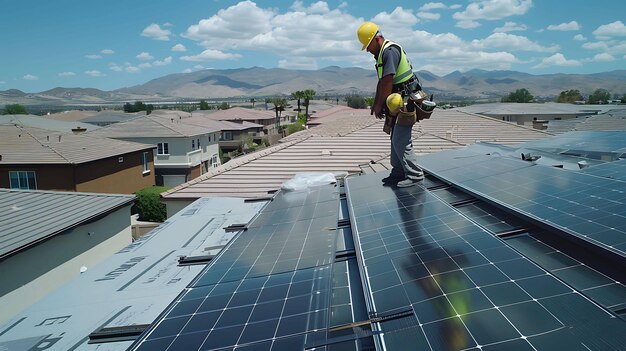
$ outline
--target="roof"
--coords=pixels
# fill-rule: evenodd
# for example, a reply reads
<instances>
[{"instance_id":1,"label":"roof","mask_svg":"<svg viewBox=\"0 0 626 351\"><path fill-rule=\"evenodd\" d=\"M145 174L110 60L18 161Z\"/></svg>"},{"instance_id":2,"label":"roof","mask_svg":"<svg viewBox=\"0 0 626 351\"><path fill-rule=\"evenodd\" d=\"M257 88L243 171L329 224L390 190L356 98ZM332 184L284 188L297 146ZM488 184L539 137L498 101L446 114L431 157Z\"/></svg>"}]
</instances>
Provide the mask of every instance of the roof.
<instances>
[{"instance_id":1,"label":"roof","mask_svg":"<svg viewBox=\"0 0 626 351\"><path fill-rule=\"evenodd\" d=\"M162 194L164 199L192 199L203 196L222 196L263 197L280 187L282 183L300 172L337 172L360 173L363 167L381 170L388 168L390 151L389 136L382 131L382 122L371 116L369 110L334 107L328 114L317 114L324 117L313 117L312 121L321 124L282 139L282 143L232 160L214 169L191 181L176 187ZM436 110L431 119L419 123L424 131L414 128L413 146L416 153L423 154L457 148L480 140L511 144L543 138L552 134L487 117L463 113L451 110Z\"/></svg>"},{"instance_id":2,"label":"roof","mask_svg":"<svg viewBox=\"0 0 626 351\"><path fill-rule=\"evenodd\" d=\"M75 134L60 133L36 128L0 125L0 152L2 156L0 165L9 164L78 164L126 154L143 150L151 150L155 146L145 144L104 138L95 136L89 133Z\"/></svg>"},{"instance_id":3,"label":"roof","mask_svg":"<svg viewBox=\"0 0 626 351\"><path fill-rule=\"evenodd\" d=\"M150 115L146 116L142 116L123 122L111 124L96 131L89 133L93 135L111 138L140 138L189 137L211 133L218 131L218 129L194 126L181 122L180 118L170 117L165 117L161 115L155 116Z\"/></svg>"},{"instance_id":4,"label":"roof","mask_svg":"<svg viewBox=\"0 0 626 351\"><path fill-rule=\"evenodd\" d=\"M381 185L381 179L389 172L348 176L343 183L313 185L301 191L279 191L268 204L181 293L128 349L132 351L185 350L310 350L317 349L365 350L484 350L533 349L624 350L626 322L623 318L626 299L625 242L626 196L623 180L613 179L601 171L592 175L540 164L501 154L502 144L492 148L479 144L418 157L427 174L426 180L408 189ZM607 147L593 145L593 135L580 135L545 139L525 147L549 152L554 145L569 145L574 139L605 153L623 149L626 139L616 134L607 135ZM621 163L617 161L588 168Z\"/></svg>"},{"instance_id":5,"label":"roof","mask_svg":"<svg viewBox=\"0 0 626 351\"><path fill-rule=\"evenodd\" d=\"M26 190L14 190L0 189L0 259L13 254L41 241L85 223L99 216L110 212L120 207L132 204L135 196L68 192L61 192Z\"/></svg>"},{"instance_id":6,"label":"roof","mask_svg":"<svg viewBox=\"0 0 626 351\"><path fill-rule=\"evenodd\" d=\"M0 329L0 350L29 350L43 340L42 335L55 335L53 349L58 350L91 351L99 350L122 351L130 345L131 341L121 341L104 344L90 344L88 335L103 328L150 324L161 312L196 276L203 268L204 264L177 266L179 256L194 257L217 254L238 231L229 231L226 227L248 223L265 203L261 202L247 203L243 199L225 198L215 198L198 200L144 236L93 267L88 267L84 273L43 298L8 321ZM55 320L60 316L66 316L62 323L51 323L39 324L44 320Z\"/></svg>"},{"instance_id":7,"label":"roof","mask_svg":"<svg viewBox=\"0 0 626 351\"><path fill-rule=\"evenodd\" d=\"M47 118L62 121L79 121L83 119L97 114L97 111L85 110L72 110L66 111L50 114Z\"/></svg>"},{"instance_id":8,"label":"roof","mask_svg":"<svg viewBox=\"0 0 626 351\"><path fill-rule=\"evenodd\" d=\"M204 114L202 111L197 111L195 115L202 115L207 117L211 119L225 121L238 119L251 121L256 120L275 119L275 112L271 110L262 110L250 109L239 107L234 107L229 109L221 110L217 110L217 111Z\"/></svg>"},{"instance_id":9,"label":"roof","mask_svg":"<svg viewBox=\"0 0 626 351\"><path fill-rule=\"evenodd\" d=\"M564 103L556 103L550 102L548 103L496 103L476 104L458 108L459 111L488 115L535 115L539 116L543 115L560 114L591 115L605 112L612 109L626 109L626 106L606 105L580 105Z\"/></svg>"},{"instance_id":10,"label":"roof","mask_svg":"<svg viewBox=\"0 0 626 351\"><path fill-rule=\"evenodd\" d=\"M31 127L53 131L69 133L73 133L73 129L85 129L82 131L88 131L97 129L101 127L90 124L77 121L73 122L67 122L59 120L55 120L48 117L29 115L4 115L0 117L0 124L13 124L27 127Z\"/></svg>"},{"instance_id":11,"label":"roof","mask_svg":"<svg viewBox=\"0 0 626 351\"><path fill-rule=\"evenodd\" d=\"M220 120L215 120L210 118L205 115L198 115L191 117L182 119L181 121L182 123L215 129L223 131L228 130L246 130L252 128L262 128L263 126L259 124L253 123L243 120L239 122L224 121Z\"/></svg>"},{"instance_id":12,"label":"roof","mask_svg":"<svg viewBox=\"0 0 626 351\"><path fill-rule=\"evenodd\" d=\"M116 123L129 120L145 114L145 112L135 114L131 113L127 113L118 111L110 111L106 110L96 114L92 116L81 119L81 122L94 124L101 123Z\"/></svg>"}]
</instances>

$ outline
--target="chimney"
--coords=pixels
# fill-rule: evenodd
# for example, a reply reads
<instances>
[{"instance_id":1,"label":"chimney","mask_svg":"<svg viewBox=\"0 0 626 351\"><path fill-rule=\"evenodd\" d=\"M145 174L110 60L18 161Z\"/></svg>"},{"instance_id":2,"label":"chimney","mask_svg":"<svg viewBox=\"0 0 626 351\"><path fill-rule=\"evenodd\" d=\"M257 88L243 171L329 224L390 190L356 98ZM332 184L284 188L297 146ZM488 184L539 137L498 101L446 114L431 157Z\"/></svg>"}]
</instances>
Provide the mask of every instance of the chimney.
<instances>
[{"instance_id":1,"label":"chimney","mask_svg":"<svg viewBox=\"0 0 626 351\"><path fill-rule=\"evenodd\" d=\"M50 139L49 136L50 135L46 136L48 143Z\"/></svg>"},{"instance_id":2,"label":"chimney","mask_svg":"<svg viewBox=\"0 0 626 351\"><path fill-rule=\"evenodd\" d=\"M61 142L61 140L62 136L60 134L58 137L58 141Z\"/></svg>"}]
</instances>

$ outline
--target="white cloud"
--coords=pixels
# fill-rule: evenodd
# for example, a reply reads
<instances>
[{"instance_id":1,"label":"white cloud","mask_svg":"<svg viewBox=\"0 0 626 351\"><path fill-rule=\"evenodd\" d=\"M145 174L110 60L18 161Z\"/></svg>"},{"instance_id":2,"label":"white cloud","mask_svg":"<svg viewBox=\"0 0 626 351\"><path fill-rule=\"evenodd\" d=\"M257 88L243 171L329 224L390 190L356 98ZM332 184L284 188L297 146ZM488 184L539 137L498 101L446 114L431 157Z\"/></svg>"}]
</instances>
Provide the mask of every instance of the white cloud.
<instances>
[{"instance_id":1,"label":"white cloud","mask_svg":"<svg viewBox=\"0 0 626 351\"><path fill-rule=\"evenodd\" d=\"M30 81L38 80L38 77L34 75L28 74L26 75L24 75L23 78L25 80L32 80Z\"/></svg>"},{"instance_id":2,"label":"white cloud","mask_svg":"<svg viewBox=\"0 0 626 351\"><path fill-rule=\"evenodd\" d=\"M167 57L161 61L158 60L153 62L152 64L155 66L163 66L168 65L172 63L172 58L173 57L169 56Z\"/></svg>"},{"instance_id":3,"label":"white cloud","mask_svg":"<svg viewBox=\"0 0 626 351\"><path fill-rule=\"evenodd\" d=\"M68 71L69 72L62 72L57 75L60 77L64 77L75 76L76 74L76 73Z\"/></svg>"},{"instance_id":4,"label":"white cloud","mask_svg":"<svg viewBox=\"0 0 626 351\"><path fill-rule=\"evenodd\" d=\"M123 71L123 67L115 63L110 63L109 66L110 69L116 72L120 72Z\"/></svg>"},{"instance_id":5,"label":"white cloud","mask_svg":"<svg viewBox=\"0 0 626 351\"><path fill-rule=\"evenodd\" d=\"M613 61L616 59L611 54L607 53L599 53L601 54L596 54L593 59L593 61L600 62L608 62Z\"/></svg>"},{"instance_id":6,"label":"white cloud","mask_svg":"<svg viewBox=\"0 0 626 351\"><path fill-rule=\"evenodd\" d=\"M154 57L147 52L142 52L135 57L138 59L144 61L146 61L154 59Z\"/></svg>"},{"instance_id":7,"label":"white cloud","mask_svg":"<svg viewBox=\"0 0 626 351\"><path fill-rule=\"evenodd\" d=\"M574 40L579 41L583 41L587 40L587 38L581 34L578 34L574 36Z\"/></svg>"},{"instance_id":8,"label":"white cloud","mask_svg":"<svg viewBox=\"0 0 626 351\"><path fill-rule=\"evenodd\" d=\"M188 68L186 69L185 69L181 72L184 73L189 73L193 72L192 69Z\"/></svg>"},{"instance_id":9,"label":"white cloud","mask_svg":"<svg viewBox=\"0 0 626 351\"><path fill-rule=\"evenodd\" d=\"M0 84L6 84L6 81L0 81Z\"/></svg>"},{"instance_id":10,"label":"white cloud","mask_svg":"<svg viewBox=\"0 0 626 351\"><path fill-rule=\"evenodd\" d=\"M94 77L103 77L106 75L97 70L89 70L84 72L85 74Z\"/></svg>"},{"instance_id":11,"label":"white cloud","mask_svg":"<svg viewBox=\"0 0 626 351\"><path fill-rule=\"evenodd\" d=\"M150 68L152 67L152 64L148 62L144 62L146 63L142 63L137 66L137 67L141 69Z\"/></svg>"},{"instance_id":12,"label":"white cloud","mask_svg":"<svg viewBox=\"0 0 626 351\"><path fill-rule=\"evenodd\" d=\"M90 55L85 55L86 58L91 59L101 59L102 57L101 55L93 54L88 54Z\"/></svg>"},{"instance_id":13,"label":"white cloud","mask_svg":"<svg viewBox=\"0 0 626 351\"><path fill-rule=\"evenodd\" d=\"M174 25L168 22L167 22L162 25L165 27L171 27Z\"/></svg>"},{"instance_id":14,"label":"white cloud","mask_svg":"<svg viewBox=\"0 0 626 351\"><path fill-rule=\"evenodd\" d=\"M186 61L202 61L217 60L221 60L234 59L241 58L241 55L237 54L224 53L224 52L217 50L208 49L197 55L187 56L183 56L179 59Z\"/></svg>"},{"instance_id":15,"label":"white cloud","mask_svg":"<svg viewBox=\"0 0 626 351\"><path fill-rule=\"evenodd\" d=\"M171 49L171 51L178 52L185 52L187 51L186 47L182 44L175 44Z\"/></svg>"},{"instance_id":16,"label":"white cloud","mask_svg":"<svg viewBox=\"0 0 626 351\"><path fill-rule=\"evenodd\" d=\"M291 7L294 11L304 12L308 14L316 14L325 13L329 11L328 4L323 1L319 1L312 4L308 7L305 6L302 1L296 0Z\"/></svg>"},{"instance_id":17,"label":"white cloud","mask_svg":"<svg viewBox=\"0 0 626 351\"><path fill-rule=\"evenodd\" d=\"M462 7L462 5L460 4L455 4L450 6L449 7L449 8L454 10L455 9L463 8Z\"/></svg>"},{"instance_id":18,"label":"white cloud","mask_svg":"<svg viewBox=\"0 0 626 351\"><path fill-rule=\"evenodd\" d=\"M129 73L137 73L141 71L142 70L138 67L130 65L130 66L125 67L125 71Z\"/></svg>"},{"instance_id":19,"label":"white cloud","mask_svg":"<svg viewBox=\"0 0 626 351\"><path fill-rule=\"evenodd\" d=\"M532 6L532 0L480 0L469 4L464 11L454 13L453 18L458 21L471 20L497 20L516 15L524 15Z\"/></svg>"},{"instance_id":20,"label":"white cloud","mask_svg":"<svg viewBox=\"0 0 626 351\"><path fill-rule=\"evenodd\" d=\"M504 33L495 33L484 39L472 41L472 45L480 50L491 49L500 49L516 51L552 52L556 52L561 48L557 45L554 45L547 47L542 46L535 42L530 41L527 37Z\"/></svg>"},{"instance_id":21,"label":"white cloud","mask_svg":"<svg viewBox=\"0 0 626 351\"><path fill-rule=\"evenodd\" d=\"M501 27L498 27L493 30L494 33L502 33L514 31L523 31L527 30L527 26L523 24L518 24L514 22L508 21Z\"/></svg>"},{"instance_id":22,"label":"white cloud","mask_svg":"<svg viewBox=\"0 0 626 351\"><path fill-rule=\"evenodd\" d=\"M616 21L611 23L599 26L593 33L596 37L603 38L626 36L626 26L620 21Z\"/></svg>"},{"instance_id":23,"label":"white cloud","mask_svg":"<svg viewBox=\"0 0 626 351\"><path fill-rule=\"evenodd\" d=\"M546 28L549 30L558 31L576 31L581 29L581 26L575 21L571 21L567 23L563 23L556 25L550 25Z\"/></svg>"},{"instance_id":24,"label":"white cloud","mask_svg":"<svg viewBox=\"0 0 626 351\"><path fill-rule=\"evenodd\" d=\"M196 65L195 65L192 67L196 70L202 70L206 68L202 65L198 64Z\"/></svg>"},{"instance_id":25,"label":"white cloud","mask_svg":"<svg viewBox=\"0 0 626 351\"><path fill-rule=\"evenodd\" d=\"M582 66L581 62L576 60L567 60L561 53L557 53L549 57L542 59L541 63L540 63L532 68L544 68L554 66L568 67L577 66Z\"/></svg>"},{"instance_id":26,"label":"white cloud","mask_svg":"<svg viewBox=\"0 0 626 351\"><path fill-rule=\"evenodd\" d=\"M431 3L427 3L421 6L418 11L429 11L435 9L446 9L449 7L448 6L440 2L429 2Z\"/></svg>"},{"instance_id":27,"label":"white cloud","mask_svg":"<svg viewBox=\"0 0 626 351\"><path fill-rule=\"evenodd\" d=\"M114 51L110 49L104 49L100 52L103 54L108 55L114 54Z\"/></svg>"},{"instance_id":28,"label":"white cloud","mask_svg":"<svg viewBox=\"0 0 626 351\"><path fill-rule=\"evenodd\" d=\"M425 20L439 20L440 16L442 16L438 13L426 12L418 12L417 14L417 18L418 17Z\"/></svg>"},{"instance_id":29,"label":"white cloud","mask_svg":"<svg viewBox=\"0 0 626 351\"><path fill-rule=\"evenodd\" d=\"M480 26L480 23L476 21L468 20L461 20L456 23L456 27L458 27L464 29L470 29L475 28Z\"/></svg>"},{"instance_id":30,"label":"white cloud","mask_svg":"<svg viewBox=\"0 0 626 351\"><path fill-rule=\"evenodd\" d=\"M157 40L168 41L171 34L171 31L166 29L162 29L158 24L153 23L148 26L142 31L141 36L143 36L151 38L155 40Z\"/></svg>"}]
</instances>

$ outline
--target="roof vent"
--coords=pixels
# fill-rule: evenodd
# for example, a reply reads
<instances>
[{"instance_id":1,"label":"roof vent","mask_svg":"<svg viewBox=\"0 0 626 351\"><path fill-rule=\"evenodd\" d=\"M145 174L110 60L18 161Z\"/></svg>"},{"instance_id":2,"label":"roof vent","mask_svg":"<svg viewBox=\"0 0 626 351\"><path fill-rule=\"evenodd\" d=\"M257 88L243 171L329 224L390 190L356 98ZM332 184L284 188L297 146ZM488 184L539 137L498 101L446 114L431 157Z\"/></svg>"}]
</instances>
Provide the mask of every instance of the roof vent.
<instances>
[{"instance_id":1,"label":"roof vent","mask_svg":"<svg viewBox=\"0 0 626 351\"><path fill-rule=\"evenodd\" d=\"M525 161L535 161L541 158L541 156L539 155L532 155L529 153L522 153L521 155L521 159Z\"/></svg>"},{"instance_id":2,"label":"roof vent","mask_svg":"<svg viewBox=\"0 0 626 351\"><path fill-rule=\"evenodd\" d=\"M579 167L579 169L581 169L589 167L589 163L587 161L583 160L577 163Z\"/></svg>"}]
</instances>

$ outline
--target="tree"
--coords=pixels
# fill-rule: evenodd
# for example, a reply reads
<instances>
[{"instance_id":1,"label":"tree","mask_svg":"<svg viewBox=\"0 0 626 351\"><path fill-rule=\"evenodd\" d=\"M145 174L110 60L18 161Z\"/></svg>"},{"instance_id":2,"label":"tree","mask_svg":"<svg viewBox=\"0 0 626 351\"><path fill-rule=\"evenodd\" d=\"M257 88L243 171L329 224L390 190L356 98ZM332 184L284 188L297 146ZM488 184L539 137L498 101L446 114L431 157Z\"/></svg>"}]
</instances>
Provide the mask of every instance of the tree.
<instances>
[{"instance_id":1,"label":"tree","mask_svg":"<svg viewBox=\"0 0 626 351\"><path fill-rule=\"evenodd\" d=\"M251 98L250 101L252 104L252 108L254 109L255 104L256 100L253 98Z\"/></svg>"},{"instance_id":2,"label":"tree","mask_svg":"<svg viewBox=\"0 0 626 351\"><path fill-rule=\"evenodd\" d=\"M4 112L5 115L26 114L28 114L28 113L26 109L23 105L17 104L7 104L9 105L5 105Z\"/></svg>"},{"instance_id":3,"label":"tree","mask_svg":"<svg viewBox=\"0 0 626 351\"><path fill-rule=\"evenodd\" d=\"M205 100L201 100L199 105L199 109L202 110L209 110L209 105Z\"/></svg>"},{"instance_id":4,"label":"tree","mask_svg":"<svg viewBox=\"0 0 626 351\"><path fill-rule=\"evenodd\" d=\"M511 92L509 95L502 97L501 102L507 102L526 103L531 102L535 99L534 98L526 88L521 88L523 89L518 89L514 92Z\"/></svg>"},{"instance_id":5,"label":"tree","mask_svg":"<svg viewBox=\"0 0 626 351\"><path fill-rule=\"evenodd\" d=\"M280 127L280 121L282 113L287 103L286 99L282 98L275 98L270 101L274 104L274 108L276 115L276 128L279 129Z\"/></svg>"},{"instance_id":6,"label":"tree","mask_svg":"<svg viewBox=\"0 0 626 351\"><path fill-rule=\"evenodd\" d=\"M610 100L611 94L605 89L598 89L594 91L594 93L589 96L588 101L589 104L605 104Z\"/></svg>"},{"instance_id":7,"label":"tree","mask_svg":"<svg viewBox=\"0 0 626 351\"><path fill-rule=\"evenodd\" d=\"M558 104L559 103L574 103L574 102L583 100L583 98L579 90L575 89L573 89L571 90L562 91L557 99Z\"/></svg>"},{"instance_id":8,"label":"tree","mask_svg":"<svg viewBox=\"0 0 626 351\"><path fill-rule=\"evenodd\" d=\"M621 103L626 103L626 94L624 94L621 99Z\"/></svg>"},{"instance_id":9,"label":"tree","mask_svg":"<svg viewBox=\"0 0 626 351\"><path fill-rule=\"evenodd\" d=\"M355 108L366 108L366 99L361 96L357 95L353 95L349 96L346 96L345 99L346 102L348 107Z\"/></svg>"},{"instance_id":10,"label":"tree","mask_svg":"<svg viewBox=\"0 0 626 351\"><path fill-rule=\"evenodd\" d=\"M316 94L315 90L309 89L307 89L303 91L303 96L306 109L305 108L305 113L307 121L308 123L309 115L309 108L310 100L314 98Z\"/></svg>"},{"instance_id":11,"label":"tree","mask_svg":"<svg viewBox=\"0 0 626 351\"><path fill-rule=\"evenodd\" d=\"M160 193L168 190L171 188L167 187L151 186L140 190L135 193L137 199L136 204L139 215L139 220L155 222L163 222L167 217L165 204L160 201Z\"/></svg>"},{"instance_id":12,"label":"tree","mask_svg":"<svg viewBox=\"0 0 626 351\"><path fill-rule=\"evenodd\" d=\"M227 102L223 102L218 108L220 110L225 110L230 108L230 106Z\"/></svg>"},{"instance_id":13,"label":"tree","mask_svg":"<svg viewBox=\"0 0 626 351\"><path fill-rule=\"evenodd\" d=\"M297 100L297 112L299 113L301 110L301 99L305 98L304 97L304 92L302 91L297 91L291 93L292 98Z\"/></svg>"}]
</instances>

